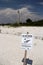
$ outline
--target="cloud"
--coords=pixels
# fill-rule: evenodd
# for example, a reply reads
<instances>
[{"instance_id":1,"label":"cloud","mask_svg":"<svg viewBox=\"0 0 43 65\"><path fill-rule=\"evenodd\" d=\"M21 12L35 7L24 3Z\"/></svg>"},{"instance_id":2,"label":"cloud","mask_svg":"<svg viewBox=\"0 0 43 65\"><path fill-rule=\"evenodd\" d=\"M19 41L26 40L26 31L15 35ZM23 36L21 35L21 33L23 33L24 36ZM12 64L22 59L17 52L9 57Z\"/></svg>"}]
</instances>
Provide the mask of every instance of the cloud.
<instances>
[{"instance_id":1,"label":"cloud","mask_svg":"<svg viewBox=\"0 0 43 65\"><path fill-rule=\"evenodd\" d=\"M24 7L31 9L33 8L32 5L29 4L28 1L22 0L0 0L0 8L9 8L18 9Z\"/></svg>"},{"instance_id":2,"label":"cloud","mask_svg":"<svg viewBox=\"0 0 43 65\"><path fill-rule=\"evenodd\" d=\"M41 5L43 5L43 2L38 3Z\"/></svg>"},{"instance_id":3,"label":"cloud","mask_svg":"<svg viewBox=\"0 0 43 65\"><path fill-rule=\"evenodd\" d=\"M25 22L27 18L29 18L33 20L33 21L36 20L43 19L43 17L40 16L34 12L29 12L31 11L27 9L29 8L23 8L19 9L15 10L10 8L7 8L3 10L0 10L0 23L14 23L15 21L19 21L19 16L20 14L20 20L23 22ZM18 11L19 10L19 14Z\"/></svg>"},{"instance_id":4,"label":"cloud","mask_svg":"<svg viewBox=\"0 0 43 65\"><path fill-rule=\"evenodd\" d=\"M20 4L19 7L21 7L33 9L34 8L30 5L24 4Z\"/></svg>"}]
</instances>

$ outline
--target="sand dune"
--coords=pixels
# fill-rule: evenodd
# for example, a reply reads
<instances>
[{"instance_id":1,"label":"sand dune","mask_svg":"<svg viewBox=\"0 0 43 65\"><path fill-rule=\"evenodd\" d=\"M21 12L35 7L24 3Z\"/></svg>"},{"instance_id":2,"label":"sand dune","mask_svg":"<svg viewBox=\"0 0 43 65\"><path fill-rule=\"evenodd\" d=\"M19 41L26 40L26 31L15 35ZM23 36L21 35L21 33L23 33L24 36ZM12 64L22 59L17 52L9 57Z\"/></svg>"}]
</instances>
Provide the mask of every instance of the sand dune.
<instances>
[{"instance_id":1,"label":"sand dune","mask_svg":"<svg viewBox=\"0 0 43 65\"><path fill-rule=\"evenodd\" d=\"M29 32L29 33L33 35L33 45L32 49L27 51L27 58L29 58L33 60L33 65L43 65L43 27L21 27L15 28L11 27L7 28L9 27L2 27L0 26L1 31L0 36L0 65L23 65L22 60L24 56L24 51L25 50L21 49L21 43L22 45L21 40L22 39L21 34Z\"/></svg>"}]
</instances>

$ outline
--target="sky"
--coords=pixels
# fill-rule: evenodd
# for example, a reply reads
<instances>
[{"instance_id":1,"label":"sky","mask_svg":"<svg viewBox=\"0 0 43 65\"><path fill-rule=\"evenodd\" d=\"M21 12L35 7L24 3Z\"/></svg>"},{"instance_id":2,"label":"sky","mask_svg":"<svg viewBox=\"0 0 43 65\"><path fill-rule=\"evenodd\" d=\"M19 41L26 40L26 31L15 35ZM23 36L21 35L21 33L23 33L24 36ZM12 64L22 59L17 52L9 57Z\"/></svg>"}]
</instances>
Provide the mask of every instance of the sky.
<instances>
[{"instance_id":1,"label":"sky","mask_svg":"<svg viewBox=\"0 0 43 65\"><path fill-rule=\"evenodd\" d=\"M26 21L26 19L30 18L30 19L34 21L34 20L38 20L43 19L43 0L0 0L0 23L10 23L11 22L12 23L16 21L19 21L19 17L20 19L20 21L24 22ZM19 10L19 14L18 12Z\"/></svg>"}]
</instances>

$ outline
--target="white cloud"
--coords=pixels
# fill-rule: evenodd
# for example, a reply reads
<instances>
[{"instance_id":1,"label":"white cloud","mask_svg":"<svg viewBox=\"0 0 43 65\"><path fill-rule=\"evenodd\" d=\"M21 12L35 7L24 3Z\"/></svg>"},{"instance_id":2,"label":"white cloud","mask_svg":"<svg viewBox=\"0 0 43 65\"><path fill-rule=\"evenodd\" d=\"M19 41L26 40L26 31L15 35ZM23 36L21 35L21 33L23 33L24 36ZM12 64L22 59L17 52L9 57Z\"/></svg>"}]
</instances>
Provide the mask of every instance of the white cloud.
<instances>
[{"instance_id":1,"label":"white cloud","mask_svg":"<svg viewBox=\"0 0 43 65\"><path fill-rule=\"evenodd\" d=\"M41 5L43 5L43 2L38 3Z\"/></svg>"},{"instance_id":2,"label":"white cloud","mask_svg":"<svg viewBox=\"0 0 43 65\"><path fill-rule=\"evenodd\" d=\"M19 21L19 18L18 9L16 10L8 8L7 9L1 10L0 11L0 22L3 23L10 22ZM28 18L33 19L31 20L36 20L43 19L43 17L42 17L38 15L34 12L29 12L31 11L27 9L29 8L21 8L20 10L19 8L20 14L20 20L23 21L24 21Z\"/></svg>"},{"instance_id":3,"label":"white cloud","mask_svg":"<svg viewBox=\"0 0 43 65\"><path fill-rule=\"evenodd\" d=\"M21 4L18 6L22 7L32 9L33 7L31 5Z\"/></svg>"}]
</instances>

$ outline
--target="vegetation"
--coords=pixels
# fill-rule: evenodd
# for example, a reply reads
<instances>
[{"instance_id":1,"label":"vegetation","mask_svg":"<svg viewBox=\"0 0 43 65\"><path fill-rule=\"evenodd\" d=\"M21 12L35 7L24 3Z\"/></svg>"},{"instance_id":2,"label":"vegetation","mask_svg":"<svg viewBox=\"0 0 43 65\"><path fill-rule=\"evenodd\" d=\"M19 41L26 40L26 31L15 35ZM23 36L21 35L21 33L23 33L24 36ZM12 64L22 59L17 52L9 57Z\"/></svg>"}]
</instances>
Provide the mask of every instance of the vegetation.
<instances>
[{"instance_id":1,"label":"vegetation","mask_svg":"<svg viewBox=\"0 0 43 65\"><path fill-rule=\"evenodd\" d=\"M2 26L6 26L4 25L9 26L14 26L12 27L22 26L43 26L43 20L34 21L34 22L30 19L28 18L26 21L26 22L21 23L23 22L16 23L18 22L14 23L10 23L4 24L0 24Z\"/></svg>"}]
</instances>

